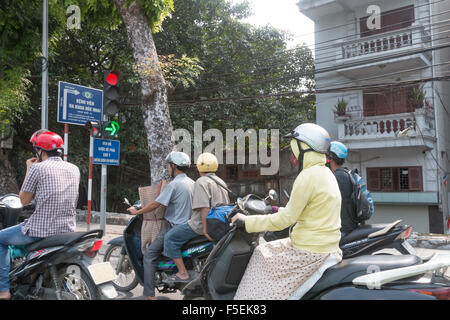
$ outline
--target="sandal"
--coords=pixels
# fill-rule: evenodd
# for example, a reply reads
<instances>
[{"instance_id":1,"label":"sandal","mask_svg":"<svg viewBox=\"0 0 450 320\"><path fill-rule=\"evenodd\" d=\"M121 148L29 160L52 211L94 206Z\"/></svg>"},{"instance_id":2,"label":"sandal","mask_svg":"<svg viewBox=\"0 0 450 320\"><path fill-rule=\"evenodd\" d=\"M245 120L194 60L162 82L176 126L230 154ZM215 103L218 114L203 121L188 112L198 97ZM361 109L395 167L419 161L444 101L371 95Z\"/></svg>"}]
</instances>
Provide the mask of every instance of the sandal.
<instances>
[{"instance_id":1,"label":"sandal","mask_svg":"<svg viewBox=\"0 0 450 320\"><path fill-rule=\"evenodd\" d=\"M182 279L180 278L175 274L171 276L164 280L163 281L163 282L168 283L180 282L185 283L190 282L192 279L190 277L186 279Z\"/></svg>"}]
</instances>

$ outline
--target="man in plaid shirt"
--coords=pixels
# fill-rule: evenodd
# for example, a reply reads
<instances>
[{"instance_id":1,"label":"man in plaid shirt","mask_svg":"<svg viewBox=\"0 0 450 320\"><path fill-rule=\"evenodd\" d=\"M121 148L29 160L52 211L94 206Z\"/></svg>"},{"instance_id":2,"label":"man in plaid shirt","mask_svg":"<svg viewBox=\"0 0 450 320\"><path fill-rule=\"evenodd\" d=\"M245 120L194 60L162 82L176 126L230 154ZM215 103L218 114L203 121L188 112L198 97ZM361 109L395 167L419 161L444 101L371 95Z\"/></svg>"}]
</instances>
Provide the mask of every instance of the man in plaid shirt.
<instances>
[{"instance_id":1,"label":"man in plaid shirt","mask_svg":"<svg viewBox=\"0 0 450 320\"><path fill-rule=\"evenodd\" d=\"M31 217L20 224L0 231L0 299L9 299L11 295L9 291L9 276L10 262L8 245L26 245L47 237L58 234L75 231L75 221L80 175L78 167L62 160L60 155L64 147L62 138L57 134L44 130L40 130L34 134L30 140L33 146L37 157L27 160L27 172L19 196L21 201L24 206L30 203L33 198L35 199L36 207Z\"/></svg>"}]
</instances>

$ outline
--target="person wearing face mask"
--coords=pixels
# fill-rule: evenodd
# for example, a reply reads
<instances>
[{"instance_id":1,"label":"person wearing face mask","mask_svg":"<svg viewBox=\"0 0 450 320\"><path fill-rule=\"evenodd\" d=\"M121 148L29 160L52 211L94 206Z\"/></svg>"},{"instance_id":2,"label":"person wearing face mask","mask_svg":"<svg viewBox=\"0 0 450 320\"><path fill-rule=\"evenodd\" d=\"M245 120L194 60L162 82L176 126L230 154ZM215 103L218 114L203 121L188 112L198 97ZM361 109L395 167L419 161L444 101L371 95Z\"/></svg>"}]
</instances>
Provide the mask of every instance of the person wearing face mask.
<instances>
[{"instance_id":1,"label":"person wearing face mask","mask_svg":"<svg viewBox=\"0 0 450 320\"><path fill-rule=\"evenodd\" d=\"M75 231L76 223L76 207L78 198L80 174L77 166L61 159L61 155L64 148L63 139L56 133L43 129L35 132L30 139L35 156L26 161L27 171L19 195L22 205L26 206L34 199L36 205L34 213L22 223L0 231L0 299L8 299L12 296L9 291L9 277L10 261L8 251L8 245L27 245L44 238L55 235Z\"/></svg>"},{"instance_id":2,"label":"person wearing face mask","mask_svg":"<svg viewBox=\"0 0 450 320\"><path fill-rule=\"evenodd\" d=\"M299 167L299 173L293 185L289 201L285 207L280 207L277 213L266 215L257 215L247 216L239 213L232 218L233 223L239 220L244 223L246 231L250 233L282 230L294 224L290 237L260 244L255 249L240 283L234 299L238 300L255 299L287 299L294 294L299 294L298 290L306 281L332 258L336 263L342 259L342 253L339 247L341 222L340 217L341 195L336 179L330 169L326 167L326 155L330 146L330 136L324 128L312 123L304 123L295 128L287 137L291 139L290 144L294 159Z\"/></svg>"}]
</instances>

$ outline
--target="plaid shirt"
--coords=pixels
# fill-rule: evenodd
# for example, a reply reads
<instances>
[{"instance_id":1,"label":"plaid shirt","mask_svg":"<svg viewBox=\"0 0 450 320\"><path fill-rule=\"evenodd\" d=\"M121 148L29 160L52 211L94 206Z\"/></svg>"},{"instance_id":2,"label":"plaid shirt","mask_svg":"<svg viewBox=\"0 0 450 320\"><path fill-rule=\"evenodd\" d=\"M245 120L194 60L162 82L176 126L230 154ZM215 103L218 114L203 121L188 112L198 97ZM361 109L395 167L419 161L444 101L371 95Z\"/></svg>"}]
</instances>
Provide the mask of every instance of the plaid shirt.
<instances>
[{"instance_id":1,"label":"plaid shirt","mask_svg":"<svg viewBox=\"0 0 450 320\"><path fill-rule=\"evenodd\" d=\"M60 157L51 157L42 162L33 164L29 169L29 171L24 181L21 191L34 194L36 206L35 211L28 219L24 221L22 228L22 233L35 237L46 237L58 234L75 231L76 221L76 208L78 197L80 174L78 167L61 159Z\"/></svg>"}]
</instances>

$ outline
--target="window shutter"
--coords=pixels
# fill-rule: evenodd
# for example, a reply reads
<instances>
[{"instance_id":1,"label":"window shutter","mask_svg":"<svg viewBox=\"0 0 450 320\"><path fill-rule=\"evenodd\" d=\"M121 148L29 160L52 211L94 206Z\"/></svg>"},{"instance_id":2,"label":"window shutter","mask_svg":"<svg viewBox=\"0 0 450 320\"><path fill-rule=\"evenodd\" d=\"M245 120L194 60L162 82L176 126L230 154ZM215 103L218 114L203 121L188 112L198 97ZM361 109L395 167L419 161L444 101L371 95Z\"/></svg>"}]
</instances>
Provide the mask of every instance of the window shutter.
<instances>
[{"instance_id":1,"label":"window shutter","mask_svg":"<svg viewBox=\"0 0 450 320\"><path fill-rule=\"evenodd\" d=\"M411 167L408 169L409 183L409 191L422 191L423 187L422 184L422 167Z\"/></svg>"},{"instance_id":2,"label":"window shutter","mask_svg":"<svg viewBox=\"0 0 450 320\"><path fill-rule=\"evenodd\" d=\"M378 168L368 168L366 169L367 177L367 187L369 191L379 191L380 189L380 169Z\"/></svg>"}]
</instances>

